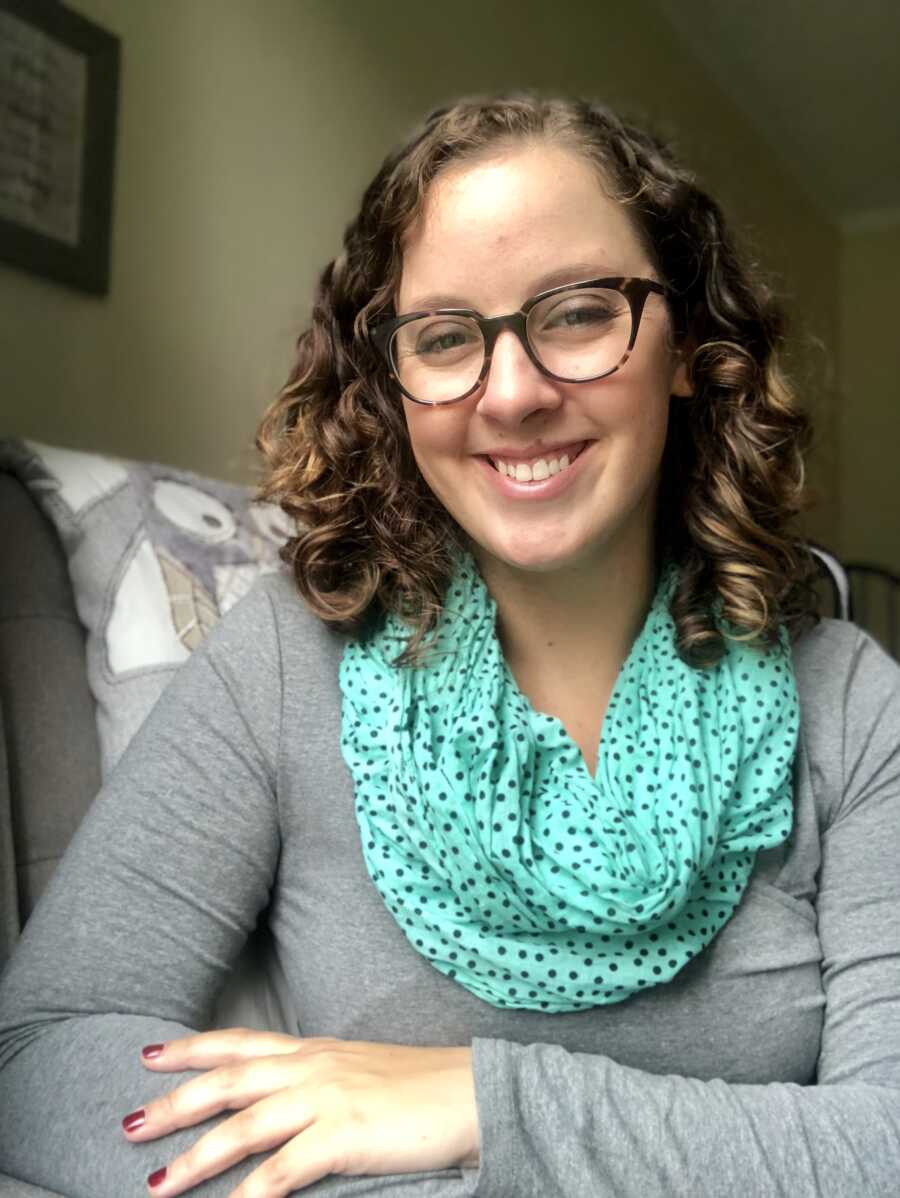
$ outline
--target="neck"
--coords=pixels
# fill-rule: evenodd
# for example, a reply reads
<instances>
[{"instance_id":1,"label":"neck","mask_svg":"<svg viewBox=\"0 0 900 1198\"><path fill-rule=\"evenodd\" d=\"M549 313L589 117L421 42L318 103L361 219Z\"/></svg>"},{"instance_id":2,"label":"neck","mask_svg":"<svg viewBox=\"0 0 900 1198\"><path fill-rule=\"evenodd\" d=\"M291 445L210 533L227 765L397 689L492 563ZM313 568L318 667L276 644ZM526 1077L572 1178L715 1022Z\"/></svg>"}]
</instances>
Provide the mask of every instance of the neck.
<instances>
[{"instance_id":1,"label":"neck","mask_svg":"<svg viewBox=\"0 0 900 1198\"><path fill-rule=\"evenodd\" d=\"M558 681L561 685L615 680L646 620L659 576L651 543L643 552L587 562L544 573L517 568L472 546L487 588L496 603L498 638L506 660L515 676L519 673Z\"/></svg>"}]
</instances>

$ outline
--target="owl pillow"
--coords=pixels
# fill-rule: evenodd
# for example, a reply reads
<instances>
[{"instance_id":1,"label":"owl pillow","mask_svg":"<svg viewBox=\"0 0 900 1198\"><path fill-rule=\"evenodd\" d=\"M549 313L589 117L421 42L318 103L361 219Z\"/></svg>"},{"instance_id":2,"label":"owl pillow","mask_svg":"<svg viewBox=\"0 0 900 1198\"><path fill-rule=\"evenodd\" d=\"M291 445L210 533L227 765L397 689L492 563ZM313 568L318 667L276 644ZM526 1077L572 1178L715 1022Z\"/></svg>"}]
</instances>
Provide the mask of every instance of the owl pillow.
<instances>
[{"instance_id":1,"label":"owl pillow","mask_svg":"<svg viewBox=\"0 0 900 1198\"><path fill-rule=\"evenodd\" d=\"M245 593L260 574L286 569L277 552L290 533L290 522L278 506L252 503L252 488L222 482L154 463L144 463L52 447L29 440L0 441L0 467L18 476L54 524L66 553L78 614L87 631L87 677L96 701L102 772L105 779L176 670L219 619Z\"/></svg>"}]
</instances>

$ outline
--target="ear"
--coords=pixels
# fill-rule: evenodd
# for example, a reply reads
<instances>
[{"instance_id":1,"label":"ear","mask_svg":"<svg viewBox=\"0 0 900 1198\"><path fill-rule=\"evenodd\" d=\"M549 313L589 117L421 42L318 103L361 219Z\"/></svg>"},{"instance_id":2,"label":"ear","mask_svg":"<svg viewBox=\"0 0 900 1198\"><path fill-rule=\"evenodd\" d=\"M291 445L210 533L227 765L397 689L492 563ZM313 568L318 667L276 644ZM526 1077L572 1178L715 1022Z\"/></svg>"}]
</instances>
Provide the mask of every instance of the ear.
<instances>
[{"instance_id":1,"label":"ear","mask_svg":"<svg viewBox=\"0 0 900 1198\"><path fill-rule=\"evenodd\" d=\"M674 352L675 369L672 378L670 389L671 395L685 398L694 395L694 388L690 376L688 363L691 356L691 348L689 343L683 343L681 347Z\"/></svg>"}]
</instances>

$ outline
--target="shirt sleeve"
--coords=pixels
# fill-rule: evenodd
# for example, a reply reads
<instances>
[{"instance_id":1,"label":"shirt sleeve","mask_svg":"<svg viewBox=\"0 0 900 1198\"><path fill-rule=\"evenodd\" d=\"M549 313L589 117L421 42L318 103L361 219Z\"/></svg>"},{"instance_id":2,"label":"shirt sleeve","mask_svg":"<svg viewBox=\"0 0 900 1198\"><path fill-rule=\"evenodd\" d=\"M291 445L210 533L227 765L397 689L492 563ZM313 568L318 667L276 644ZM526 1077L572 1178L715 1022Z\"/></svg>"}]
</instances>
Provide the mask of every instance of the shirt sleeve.
<instances>
[{"instance_id":1,"label":"shirt sleeve","mask_svg":"<svg viewBox=\"0 0 900 1198\"><path fill-rule=\"evenodd\" d=\"M140 1062L140 1047L207 1029L220 991L271 895L277 874L280 844L277 779L281 713L281 670L276 615L266 587L258 583L220 622L177 672L91 805L28 922L0 981L0 1173L0 1185L14 1195L31 1193L19 1180L67 1198L146 1198L148 1174L169 1161L230 1113L150 1142L131 1143L120 1129L124 1115L197 1074L150 1072ZM316 1193L458 1196L463 1192L459 1169L381 1178L332 1176L315 1185ZM267 1154L257 1154L191 1189L192 1198L226 1198Z\"/></svg>"},{"instance_id":2,"label":"shirt sleeve","mask_svg":"<svg viewBox=\"0 0 900 1198\"><path fill-rule=\"evenodd\" d=\"M851 1195L884 1196L900 1194L900 755L900 668L869 635L859 630L843 703L834 713L835 735L843 735L843 783L841 803L822 837L817 911L826 1004L816 1084L739 1084L674 1075L659 1075L619 1064L608 1056L568 1052L558 1045L475 1038L472 1042L482 1159L470 1192L497 1198L654 1198L684 1193L709 1198L751 1194L756 1198L846 1198Z\"/></svg>"}]
</instances>

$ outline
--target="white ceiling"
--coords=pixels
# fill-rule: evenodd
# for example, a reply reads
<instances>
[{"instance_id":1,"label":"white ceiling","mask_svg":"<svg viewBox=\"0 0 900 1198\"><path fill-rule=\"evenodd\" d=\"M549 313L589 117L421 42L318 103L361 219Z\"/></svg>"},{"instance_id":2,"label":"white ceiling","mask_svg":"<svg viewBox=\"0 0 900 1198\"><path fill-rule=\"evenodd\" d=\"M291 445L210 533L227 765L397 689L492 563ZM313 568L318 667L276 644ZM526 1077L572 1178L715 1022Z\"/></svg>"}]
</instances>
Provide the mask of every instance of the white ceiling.
<instances>
[{"instance_id":1,"label":"white ceiling","mask_svg":"<svg viewBox=\"0 0 900 1198\"><path fill-rule=\"evenodd\" d=\"M849 232L900 224L900 0L651 0L687 51L693 55L752 123L826 217Z\"/></svg>"}]
</instances>

